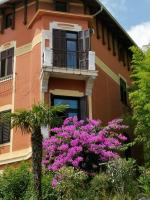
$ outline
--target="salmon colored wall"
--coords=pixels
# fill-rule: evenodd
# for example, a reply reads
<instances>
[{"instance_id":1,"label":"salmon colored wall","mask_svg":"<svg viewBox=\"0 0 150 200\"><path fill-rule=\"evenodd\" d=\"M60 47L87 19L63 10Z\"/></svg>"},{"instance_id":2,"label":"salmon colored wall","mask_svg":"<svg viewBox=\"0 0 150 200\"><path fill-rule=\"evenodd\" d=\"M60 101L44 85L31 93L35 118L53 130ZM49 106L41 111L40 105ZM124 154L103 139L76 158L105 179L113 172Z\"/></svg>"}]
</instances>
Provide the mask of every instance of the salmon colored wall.
<instances>
[{"instance_id":1,"label":"salmon colored wall","mask_svg":"<svg viewBox=\"0 0 150 200\"><path fill-rule=\"evenodd\" d=\"M4 146L0 147L0 154L8 153L10 149L10 145L6 145L8 146Z\"/></svg>"},{"instance_id":2,"label":"salmon colored wall","mask_svg":"<svg viewBox=\"0 0 150 200\"><path fill-rule=\"evenodd\" d=\"M16 61L15 100L15 110L23 108L31 108L32 104L39 102L40 98L40 85L41 63L41 44L37 44L39 45L34 46L31 52L16 57ZM119 85L115 82L106 74L98 67L99 74L94 84L92 99L93 111L93 117L102 119L102 120L106 121L119 116L123 111L124 107L120 101L120 96ZM83 29L87 29L89 22L83 19L81 20L73 18L71 20L67 15L63 17L53 16L44 15L35 21L29 30L23 23L23 10L21 10L16 12L16 25L15 30L7 29L0 36L0 45L1 45L7 42L17 40L17 47L30 43L36 35L42 31L42 29L49 29L49 24L54 21L63 22L81 25ZM127 81L130 85L129 73L123 65L123 63L118 61L118 57L113 55L112 50L110 51L108 50L107 45L103 45L101 39L97 40L95 33L92 38L92 48L96 53L96 54L105 64L109 66L114 73L123 75L123 76ZM55 89L72 90L77 90L81 92L85 92L85 81L67 79L55 78L50 77L48 89L51 90ZM18 131L14 131L13 138L13 151L19 150L30 146L30 135L24 134L23 136L20 130L16 130ZM12 81L7 81L0 84L0 97L2 97L0 100L0 106L8 104L11 104L12 100L11 91L12 93ZM35 13L35 5L29 7L28 12L28 22L30 22ZM81 14L81 7L76 6L71 8L73 12L79 12L76 14ZM49 103L49 93L45 93L46 103ZM40 4L41 8L48 8L46 3Z\"/></svg>"},{"instance_id":3,"label":"salmon colored wall","mask_svg":"<svg viewBox=\"0 0 150 200\"><path fill-rule=\"evenodd\" d=\"M0 106L5 106L3 105L11 104L12 100L12 80L6 80L8 81L0 82Z\"/></svg>"},{"instance_id":4,"label":"salmon colored wall","mask_svg":"<svg viewBox=\"0 0 150 200\"><path fill-rule=\"evenodd\" d=\"M76 90L80 92L84 92L85 90L85 83L84 81L76 80L68 79L54 78L50 78L49 81L49 90L59 89L68 90Z\"/></svg>"}]
</instances>

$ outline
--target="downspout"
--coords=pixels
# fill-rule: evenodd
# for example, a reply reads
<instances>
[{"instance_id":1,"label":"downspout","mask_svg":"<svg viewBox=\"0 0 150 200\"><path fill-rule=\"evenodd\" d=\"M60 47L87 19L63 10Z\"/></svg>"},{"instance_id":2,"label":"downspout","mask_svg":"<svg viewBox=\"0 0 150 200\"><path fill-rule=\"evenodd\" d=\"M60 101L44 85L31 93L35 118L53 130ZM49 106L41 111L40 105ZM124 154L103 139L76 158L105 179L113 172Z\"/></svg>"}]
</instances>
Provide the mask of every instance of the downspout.
<instances>
[{"instance_id":1,"label":"downspout","mask_svg":"<svg viewBox=\"0 0 150 200\"><path fill-rule=\"evenodd\" d=\"M94 17L95 17L100 14L103 10L103 6L101 6L100 10L96 12L96 13L91 16Z\"/></svg>"}]
</instances>

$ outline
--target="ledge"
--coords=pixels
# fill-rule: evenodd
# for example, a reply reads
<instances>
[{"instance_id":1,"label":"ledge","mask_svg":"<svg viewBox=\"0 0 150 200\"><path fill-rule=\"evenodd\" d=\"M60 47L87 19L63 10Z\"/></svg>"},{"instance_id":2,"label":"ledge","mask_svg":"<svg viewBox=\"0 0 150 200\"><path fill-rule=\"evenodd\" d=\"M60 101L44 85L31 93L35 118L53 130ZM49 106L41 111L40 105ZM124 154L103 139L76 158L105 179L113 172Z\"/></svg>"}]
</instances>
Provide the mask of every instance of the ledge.
<instances>
[{"instance_id":1,"label":"ledge","mask_svg":"<svg viewBox=\"0 0 150 200\"><path fill-rule=\"evenodd\" d=\"M27 27L28 29L31 28L35 21L36 20L40 18L41 16L46 15L48 16L61 17L59 18L63 17L71 19L82 19L90 21L93 19L93 16L89 15L77 14L64 12L52 11L41 9L39 9L33 17L31 21L29 23Z\"/></svg>"},{"instance_id":2,"label":"ledge","mask_svg":"<svg viewBox=\"0 0 150 200\"><path fill-rule=\"evenodd\" d=\"M1 77L0 79L0 83L10 80L13 78L13 75L9 75L7 76Z\"/></svg>"},{"instance_id":3,"label":"ledge","mask_svg":"<svg viewBox=\"0 0 150 200\"><path fill-rule=\"evenodd\" d=\"M0 156L0 165L3 165L13 163L24 160L29 160L27 159L31 158L32 154L32 152L31 148L29 148L21 150L8 153L2 154Z\"/></svg>"}]
</instances>

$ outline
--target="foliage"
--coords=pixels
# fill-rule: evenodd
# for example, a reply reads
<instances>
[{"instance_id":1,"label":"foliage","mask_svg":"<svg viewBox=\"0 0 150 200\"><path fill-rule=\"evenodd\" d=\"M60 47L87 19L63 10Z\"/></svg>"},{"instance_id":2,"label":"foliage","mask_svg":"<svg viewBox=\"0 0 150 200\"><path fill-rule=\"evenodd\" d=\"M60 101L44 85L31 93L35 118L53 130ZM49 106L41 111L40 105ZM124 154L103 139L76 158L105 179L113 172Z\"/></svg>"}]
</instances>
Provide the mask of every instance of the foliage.
<instances>
[{"instance_id":1,"label":"foliage","mask_svg":"<svg viewBox=\"0 0 150 200\"><path fill-rule=\"evenodd\" d=\"M112 194L116 194L118 197L118 199L124 200L132 198L132 200L137 198L138 191L138 187L136 179L136 171L137 167L135 161L131 159L128 160L128 161L124 159L117 159L113 161L108 163L108 166L107 173L109 177L109 181L111 185L112 190Z\"/></svg>"},{"instance_id":2,"label":"foliage","mask_svg":"<svg viewBox=\"0 0 150 200\"><path fill-rule=\"evenodd\" d=\"M122 142L126 140L126 137L121 134L122 129L128 128L123 124L121 119L110 121L106 127L102 127L101 121L95 120L90 120L84 121L82 120L78 121L77 117L71 118L71 117L66 119L61 127L51 129L50 137L43 142L43 146L45 153L45 157L43 163L48 170L56 171L67 165L82 169L86 171L91 173L95 172L99 170L99 164L115 158L120 157L115 150L122 146Z\"/></svg>"},{"instance_id":3,"label":"foliage","mask_svg":"<svg viewBox=\"0 0 150 200\"><path fill-rule=\"evenodd\" d=\"M19 167L21 168L16 169L11 167L7 168L0 177L0 199L3 200L11 200L9 199L17 200L21 200L24 196L29 184L31 180L31 174L29 170L29 165L24 163Z\"/></svg>"},{"instance_id":4,"label":"foliage","mask_svg":"<svg viewBox=\"0 0 150 200\"><path fill-rule=\"evenodd\" d=\"M100 173L93 177L93 178L90 182L87 192L87 199L90 200L108 200L109 198L109 190L110 192L109 183L110 185L109 180L109 176L105 173Z\"/></svg>"},{"instance_id":5,"label":"foliage","mask_svg":"<svg viewBox=\"0 0 150 200\"><path fill-rule=\"evenodd\" d=\"M10 118L11 116L11 121L12 127L21 128L22 132L29 133L31 133L32 154L32 159L33 177L34 181L35 199L40 200L42 199L41 183L42 169L41 162L42 164L42 141L43 137L41 133L41 126L45 126L50 125L58 112L62 112L69 106L62 105L49 108L49 107L43 104L39 104L37 105L33 105L31 109L29 110L16 111L15 113L11 113ZM9 116L4 116L4 119L8 117Z\"/></svg>"},{"instance_id":6,"label":"foliage","mask_svg":"<svg viewBox=\"0 0 150 200\"><path fill-rule=\"evenodd\" d=\"M43 170L42 182L41 180L42 184L41 183L42 187L42 200L57 200L57 193L52 186L51 183L54 175L50 172L44 172ZM33 200L35 199L35 195L34 188L33 180L32 178L29 184L25 194L22 200Z\"/></svg>"},{"instance_id":7,"label":"foliage","mask_svg":"<svg viewBox=\"0 0 150 200\"><path fill-rule=\"evenodd\" d=\"M132 72L132 76L133 84L130 92L129 99L130 97L131 106L133 110L133 118L136 122L136 126L135 133L137 134L141 141L143 141L145 150L145 158L147 161L150 160L150 156L149 152L150 148L150 139L149 141L150 135L150 91L150 49L149 49L145 52L143 52L137 48L136 47L132 47L133 55L132 65L133 67Z\"/></svg>"},{"instance_id":8,"label":"foliage","mask_svg":"<svg viewBox=\"0 0 150 200\"><path fill-rule=\"evenodd\" d=\"M80 200L84 199L85 194L86 189L85 191L86 186L87 176L83 171L76 170L72 167L66 167L68 168L63 168L58 172L56 173L55 178L52 183L53 185L53 186L57 192L57 200Z\"/></svg>"},{"instance_id":9,"label":"foliage","mask_svg":"<svg viewBox=\"0 0 150 200\"><path fill-rule=\"evenodd\" d=\"M142 190L142 196L149 198L150 196L150 168L147 169L141 168L141 174L138 180L139 182L140 187Z\"/></svg>"}]
</instances>

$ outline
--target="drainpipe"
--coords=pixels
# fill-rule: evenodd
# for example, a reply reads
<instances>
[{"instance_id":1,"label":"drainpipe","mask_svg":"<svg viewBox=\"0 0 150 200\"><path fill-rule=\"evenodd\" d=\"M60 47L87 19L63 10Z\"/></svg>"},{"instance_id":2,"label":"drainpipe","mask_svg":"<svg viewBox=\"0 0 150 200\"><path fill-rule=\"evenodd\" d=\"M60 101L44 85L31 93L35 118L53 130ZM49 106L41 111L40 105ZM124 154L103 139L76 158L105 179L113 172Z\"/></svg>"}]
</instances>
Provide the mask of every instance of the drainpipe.
<instances>
[{"instance_id":1,"label":"drainpipe","mask_svg":"<svg viewBox=\"0 0 150 200\"><path fill-rule=\"evenodd\" d=\"M101 6L99 11L98 11L94 14L91 16L95 17L100 14L103 10L103 6Z\"/></svg>"}]
</instances>

